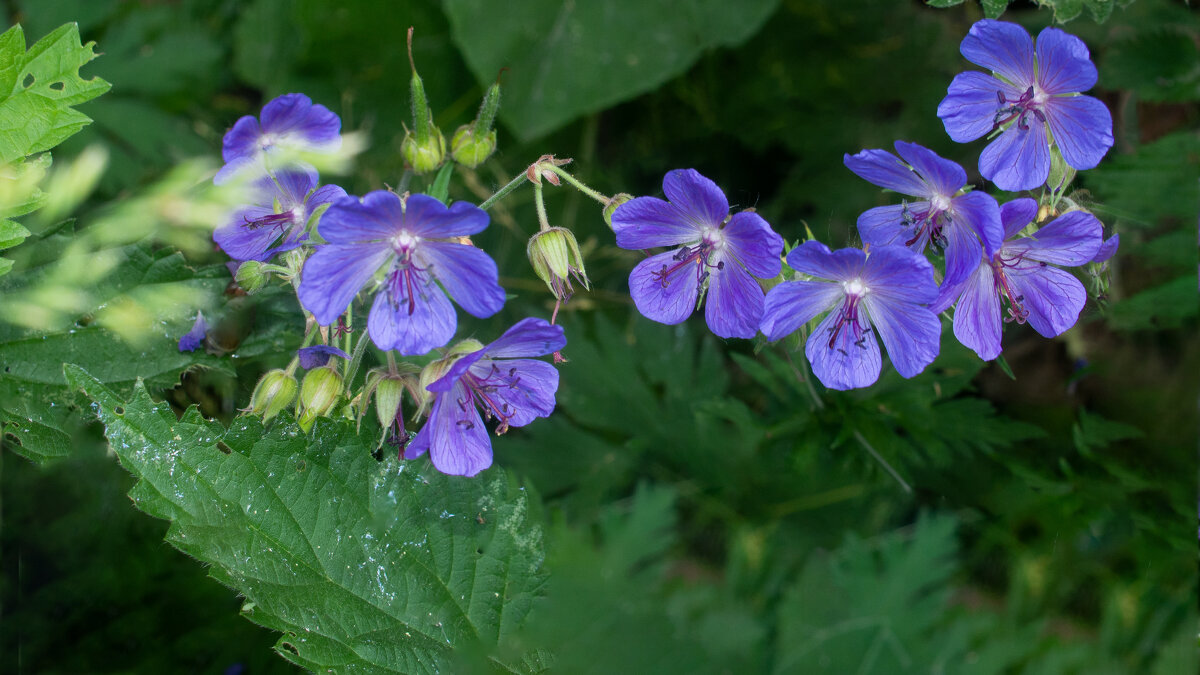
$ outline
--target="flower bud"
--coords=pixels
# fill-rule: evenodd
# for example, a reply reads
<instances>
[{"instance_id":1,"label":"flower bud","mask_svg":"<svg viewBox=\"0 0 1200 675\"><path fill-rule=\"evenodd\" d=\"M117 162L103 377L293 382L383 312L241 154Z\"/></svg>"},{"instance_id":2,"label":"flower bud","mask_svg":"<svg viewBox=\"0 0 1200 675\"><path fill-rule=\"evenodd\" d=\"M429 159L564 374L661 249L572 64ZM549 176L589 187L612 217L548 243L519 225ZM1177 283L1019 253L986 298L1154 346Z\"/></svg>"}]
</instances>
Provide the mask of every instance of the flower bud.
<instances>
[{"instance_id":1,"label":"flower bud","mask_svg":"<svg viewBox=\"0 0 1200 675\"><path fill-rule=\"evenodd\" d=\"M451 142L451 154L454 161L469 168L474 168L481 164L495 151L497 144L496 132L494 129L481 134L473 129L473 125L462 125L455 133Z\"/></svg>"},{"instance_id":2,"label":"flower bud","mask_svg":"<svg viewBox=\"0 0 1200 675\"><path fill-rule=\"evenodd\" d=\"M304 411L303 416L313 417L325 415L333 406L340 396L342 388L342 378L335 368L325 366L309 370L306 374L301 384L300 391L300 401Z\"/></svg>"},{"instance_id":3,"label":"flower bud","mask_svg":"<svg viewBox=\"0 0 1200 675\"><path fill-rule=\"evenodd\" d=\"M374 392L377 417L382 428L386 429L393 423L401 409L402 394L405 388L405 383L403 377L391 375L384 375L377 384Z\"/></svg>"},{"instance_id":4,"label":"flower bud","mask_svg":"<svg viewBox=\"0 0 1200 675\"><path fill-rule=\"evenodd\" d=\"M607 225L612 229L612 217L616 209L621 205L633 199L633 196L627 193L618 193L612 197L603 209L603 216Z\"/></svg>"},{"instance_id":5,"label":"flower bud","mask_svg":"<svg viewBox=\"0 0 1200 675\"><path fill-rule=\"evenodd\" d=\"M572 232L564 228L554 227L539 232L530 239L527 246L527 254L536 273L545 283L558 300L565 301L574 293L570 280L571 275L586 289L590 288L577 242Z\"/></svg>"},{"instance_id":6,"label":"flower bud","mask_svg":"<svg viewBox=\"0 0 1200 675\"><path fill-rule=\"evenodd\" d=\"M402 156L415 173L420 174L432 172L442 165L445 159L446 147L444 135L433 123L433 115L428 105L422 79L418 74L412 55L412 46L413 28L408 29L408 53L412 74L410 86L414 127L412 131L407 131L401 147Z\"/></svg>"},{"instance_id":7,"label":"flower bud","mask_svg":"<svg viewBox=\"0 0 1200 675\"><path fill-rule=\"evenodd\" d=\"M290 405L295 398L297 390L297 383L295 377L279 368L266 372L259 381L251 398L250 411L254 414L263 416L264 421L270 420Z\"/></svg>"},{"instance_id":8,"label":"flower bud","mask_svg":"<svg viewBox=\"0 0 1200 675\"><path fill-rule=\"evenodd\" d=\"M258 261L250 260L244 262L239 266L235 275L235 279L239 287L240 287L248 293L253 293L261 289L266 285L270 278L270 274L263 268L263 264Z\"/></svg>"}]
</instances>

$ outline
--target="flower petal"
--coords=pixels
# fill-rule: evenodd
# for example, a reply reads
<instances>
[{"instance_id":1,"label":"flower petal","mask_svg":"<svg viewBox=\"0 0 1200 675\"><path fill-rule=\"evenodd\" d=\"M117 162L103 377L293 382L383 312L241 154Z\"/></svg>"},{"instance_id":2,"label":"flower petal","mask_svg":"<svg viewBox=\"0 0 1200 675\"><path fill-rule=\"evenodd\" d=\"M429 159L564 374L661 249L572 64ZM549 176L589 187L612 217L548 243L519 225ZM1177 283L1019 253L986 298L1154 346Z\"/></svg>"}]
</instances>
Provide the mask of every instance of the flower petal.
<instances>
[{"instance_id":1,"label":"flower petal","mask_svg":"<svg viewBox=\"0 0 1200 675\"><path fill-rule=\"evenodd\" d=\"M178 348L180 352L190 352L196 350L205 342L208 325L201 312L197 312L197 317L191 329L178 339Z\"/></svg>"},{"instance_id":2,"label":"flower petal","mask_svg":"<svg viewBox=\"0 0 1200 675\"><path fill-rule=\"evenodd\" d=\"M1094 258L1103 243L1102 236L1103 226L1095 216L1087 212L1076 210L1062 215L1030 236L1016 239L1005 244L1003 251L1004 257L1011 257L1023 253L1026 259L1059 265L1074 266L1086 264Z\"/></svg>"},{"instance_id":3,"label":"flower petal","mask_svg":"<svg viewBox=\"0 0 1200 675\"><path fill-rule=\"evenodd\" d=\"M960 52L969 61L995 72L1023 91L1033 84L1034 78L1033 42L1027 31L1017 24L985 19L974 23L960 45Z\"/></svg>"},{"instance_id":4,"label":"flower petal","mask_svg":"<svg viewBox=\"0 0 1200 675\"><path fill-rule=\"evenodd\" d=\"M962 282L980 265L983 259L984 248L973 228L965 227L960 223L943 229L943 233L946 239L945 256L945 274L942 284L953 286ZM998 213L996 219L996 228L998 231Z\"/></svg>"},{"instance_id":5,"label":"flower petal","mask_svg":"<svg viewBox=\"0 0 1200 675\"><path fill-rule=\"evenodd\" d=\"M954 334L961 344L973 350L984 361L994 360L1001 353L1002 319L1000 300L994 284L994 278L991 265L980 265L965 283L954 312L953 327Z\"/></svg>"},{"instance_id":6,"label":"flower petal","mask_svg":"<svg viewBox=\"0 0 1200 675\"><path fill-rule=\"evenodd\" d=\"M447 238L473 235L486 229L491 221L487 212L466 201L456 202L448 207L436 198L422 194L412 194L405 203L404 228L419 236L433 238Z\"/></svg>"},{"instance_id":7,"label":"flower petal","mask_svg":"<svg viewBox=\"0 0 1200 675\"><path fill-rule=\"evenodd\" d=\"M859 234L863 242L873 246L898 245L905 245L914 233L914 225L923 221L928 213L931 205L926 201L918 201L905 204L875 207L864 212L858 217L857 224ZM916 250L923 250L928 241L928 234L924 233L914 242ZM905 220L905 210L912 224Z\"/></svg>"},{"instance_id":8,"label":"flower petal","mask_svg":"<svg viewBox=\"0 0 1200 675\"><path fill-rule=\"evenodd\" d=\"M1100 248L1092 259L1091 263L1102 263L1112 258L1116 253L1119 247L1119 233L1114 233L1112 237L1104 241Z\"/></svg>"},{"instance_id":9,"label":"flower petal","mask_svg":"<svg viewBox=\"0 0 1200 675\"><path fill-rule=\"evenodd\" d=\"M1037 332L1045 337L1054 337L1061 334L1074 325L1086 301L1086 290L1072 274L1051 266L1023 266L1007 270L1006 275L1014 290L1022 299L1022 304L1028 312L1027 321Z\"/></svg>"},{"instance_id":10,"label":"flower petal","mask_svg":"<svg viewBox=\"0 0 1200 675\"><path fill-rule=\"evenodd\" d=\"M310 214L319 207L325 204L331 204L340 199L348 197L346 191L340 186L333 184L328 184L319 187L310 195L306 203L307 211Z\"/></svg>"},{"instance_id":11,"label":"flower petal","mask_svg":"<svg viewBox=\"0 0 1200 675\"><path fill-rule=\"evenodd\" d=\"M904 164L893 154L881 149L865 149L854 155L844 155L843 161L845 166L860 177L875 185L907 195L928 198L934 195L932 188L910 168Z\"/></svg>"},{"instance_id":12,"label":"flower petal","mask_svg":"<svg viewBox=\"0 0 1200 675\"><path fill-rule=\"evenodd\" d=\"M1014 192L1036 188L1045 182L1049 174L1050 160L1048 141L1044 125L1034 120L1023 130L1015 122L981 152L979 167L981 174L1002 190Z\"/></svg>"},{"instance_id":13,"label":"flower petal","mask_svg":"<svg viewBox=\"0 0 1200 675\"><path fill-rule=\"evenodd\" d=\"M396 235L403 227L403 211L400 198L393 193L381 190L368 193L359 200L350 196L334 201L322 217L318 226L318 231L322 238L332 244L351 244L367 242L381 242Z\"/></svg>"},{"instance_id":14,"label":"flower petal","mask_svg":"<svg viewBox=\"0 0 1200 675\"><path fill-rule=\"evenodd\" d=\"M860 277L863 273L863 269L867 256L861 249L845 248L833 251L823 244L814 240L808 240L790 251L786 259L789 266L799 272L821 278L844 282Z\"/></svg>"},{"instance_id":15,"label":"flower petal","mask_svg":"<svg viewBox=\"0 0 1200 675\"><path fill-rule=\"evenodd\" d=\"M349 361L350 358L348 354L339 348L327 345L313 345L311 346L302 348L297 351L300 365L304 370L309 370L326 365L332 356L338 356Z\"/></svg>"},{"instance_id":16,"label":"flower petal","mask_svg":"<svg viewBox=\"0 0 1200 675\"><path fill-rule=\"evenodd\" d=\"M770 341L778 340L792 333L824 311L828 310L843 297L844 293L840 283L805 281L782 282L770 290L765 297L763 317L759 328Z\"/></svg>"},{"instance_id":17,"label":"flower petal","mask_svg":"<svg viewBox=\"0 0 1200 675\"><path fill-rule=\"evenodd\" d=\"M638 197L617 207L612 216L612 225L618 246L625 249L638 250L662 246L675 246L696 241L700 239L700 228L678 209L668 202L652 197Z\"/></svg>"},{"instance_id":18,"label":"flower petal","mask_svg":"<svg viewBox=\"0 0 1200 675\"><path fill-rule=\"evenodd\" d=\"M997 92L1003 93L1007 100L1017 100L1023 92L992 76L976 71L967 71L955 76L948 88L947 95L938 105L937 114L942 121L949 136L955 141L961 143L972 141L990 133L995 125L995 114L1001 106L998 101Z\"/></svg>"},{"instance_id":19,"label":"flower petal","mask_svg":"<svg viewBox=\"0 0 1200 675\"><path fill-rule=\"evenodd\" d=\"M913 303L895 301L871 292L862 300L875 331L883 341L895 369L903 377L910 378L920 373L937 357L940 347L941 322L937 316L927 308ZM874 338L868 335L868 342L874 342Z\"/></svg>"},{"instance_id":20,"label":"flower petal","mask_svg":"<svg viewBox=\"0 0 1200 675\"><path fill-rule=\"evenodd\" d=\"M312 312L319 325L328 325L334 322L347 308L358 292L387 261L392 254L388 246L369 245L327 245L318 247L315 253L305 261L298 296L304 308Z\"/></svg>"},{"instance_id":21,"label":"flower petal","mask_svg":"<svg viewBox=\"0 0 1200 675\"><path fill-rule=\"evenodd\" d=\"M309 97L303 94L293 93L279 96L266 104L263 109L261 115L263 133L278 136L286 136L289 144L304 148L323 150L332 150L340 145L340 119L325 106L318 104L314 105Z\"/></svg>"},{"instance_id":22,"label":"flower petal","mask_svg":"<svg viewBox=\"0 0 1200 675\"><path fill-rule=\"evenodd\" d=\"M680 265L674 258L676 251L668 251L648 258L637 265L630 274L629 281L630 293L639 311L649 319L669 325L678 324L687 319L696 307L698 291L697 268L695 263ZM663 279L663 273L673 269L667 278Z\"/></svg>"},{"instance_id":23,"label":"flower petal","mask_svg":"<svg viewBox=\"0 0 1200 675\"><path fill-rule=\"evenodd\" d=\"M842 307L837 307L820 323L807 340L805 351L815 375L829 389L844 390L869 386L877 380L881 369L881 356L877 340L869 331L856 337L850 326L843 325L834 337L834 332Z\"/></svg>"},{"instance_id":24,"label":"flower petal","mask_svg":"<svg viewBox=\"0 0 1200 675\"><path fill-rule=\"evenodd\" d=\"M1038 202L1031 198L1018 198L1005 203L1000 208L1000 216L1003 229L1002 241L1010 239L1032 222L1037 215L1038 209ZM994 254L994 250L988 254Z\"/></svg>"},{"instance_id":25,"label":"flower petal","mask_svg":"<svg viewBox=\"0 0 1200 675\"><path fill-rule=\"evenodd\" d=\"M915 143L896 141L894 145L901 158L913 168L936 194L946 197L951 197L966 184L967 178L966 173L961 166L954 162L943 158L932 151Z\"/></svg>"},{"instance_id":26,"label":"flower petal","mask_svg":"<svg viewBox=\"0 0 1200 675\"><path fill-rule=\"evenodd\" d=\"M478 362L470 371L482 380L492 376L493 367L503 371L503 380L508 383L488 393L512 415L504 420L511 426L517 427L526 425L537 418L550 416L555 406L555 395L559 382L559 373L550 363L529 359L516 359L496 361L486 359Z\"/></svg>"},{"instance_id":27,"label":"flower petal","mask_svg":"<svg viewBox=\"0 0 1200 675\"><path fill-rule=\"evenodd\" d=\"M1078 96L1056 97L1049 99L1043 108L1056 144L1068 166L1081 170L1094 168L1113 145L1111 114L1103 102L1092 96Z\"/></svg>"},{"instance_id":28,"label":"flower petal","mask_svg":"<svg viewBox=\"0 0 1200 675\"><path fill-rule=\"evenodd\" d=\"M414 286L415 296L410 301L407 284L386 285L376 294L368 319L368 332L375 345L383 351L395 349L402 355L423 355L436 348L444 346L454 335L456 327L456 314L445 294L431 279L423 280L418 276Z\"/></svg>"},{"instance_id":29,"label":"flower petal","mask_svg":"<svg viewBox=\"0 0 1200 675\"><path fill-rule=\"evenodd\" d=\"M982 242L985 251L992 252L997 251L1003 240L1003 231L999 206L993 197L982 191L971 191L954 198L951 203L952 216L956 225L967 229Z\"/></svg>"},{"instance_id":30,"label":"flower petal","mask_svg":"<svg viewBox=\"0 0 1200 675\"><path fill-rule=\"evenodd\" d=\"M446 475L474 476L491 465L493 456L487 430L475 406L471 403L461 407L457 401L469 401L468 391L459 381L451 390L437 396L425 425L406 451L406 458L419 455L427 447L434 467Z\"/></svg>"},{"instance_id":31,"label":"flower petal","mask_svg":"<svg viewBox=\"0 0 1200 675\"><path fill-rule=\"evenodd\" d=\"M259 142L262 132L257 118L247 115L238 119L233 126L223 137L222 150L223 159L227 164L237 160L255 156L260 152Z\"/></svg>"},{"instance_id":32,"label":"flower petal","mask_svg":"<svg viewBox=\"0 0 1200 675\"><path fill-rule=\"evenodd\" d=\"M763 290L750 274L732 261L726 261L724 269L711 270L709 288L705 310L706 321L711 331L722 338L754 338L763 314Z\"/></svg>"},{"instance_id":33,"label":"flower petal","mask_svg":"<svg viewBox=\"0 0 1200 675\"><path fill-rule=\"evenodd\" d=\"M1038 69L1037 81L1041 89L1052 95L1086 91L1095 85L1098 78L1097 69L1091 61L1087 46L1081 39L1056 28L1048 27L1039 32L1036 43L1036 53Z\"/></svg>"},{"instance_id":34,"label":"flower petal","mask_svg":"<svg viewBox=\"0 0 1200 675\"><path fill-rule=\"evenodd\" d=\"M543 356L562 349L567 345L562 326L551 324L540 318L528 317L516 323L497 339L488 345L483 350L489 358L505 358Z\"/></svg>"},{"instance_id":35,"label":"flower petal","mask_svg":"<svg viewBox=\"0 0 1200 675\"><path fill-rule=\"evenodd\" d=\"M716 184L693 169L680 169L668 172L663 181L663 190L669 201L688 219L700 227L714 227L723 222L729 213L729 206L725 195Z\"/></svg>"},{"instance_id":36,"label":"flower petal","mask_svg":"<svg viewBox=\"0 0 1200 675\"><path fill-rule=\"evenodd\" d=\"M884 246L871 248L862 275L862 282L869 290L869 295L876 295L892 301L923 304L931 302L937 294L938 289L934 280L933 267L926 257L903 246Z\"/></svg>"},{"instance_id":37,"label":"flower petal","mask_svg":"<svg viewBox=\"0 0 1200 675\"><path fill-rule=\"evenodd\" d=\"M485 318L493 315L503 307L505 300L505 292L498 282L498 270L493 260L482 250L470 245L437 241L425 241L420 243L414 255L414 262L427 269L442 285L450 296L468 313L478 318Z\"/></svg>"},{"instance_id":38,"label":"flower petal","mask_svg":"<svg viewBox=\"0 0 1200 675\"><path fill-rule=\"evenodd\" d=\"M276 172L274 181L267 177L267 182L271 185L272 191L279 199L284 210L304 204L305 198L317 183L318 177L315 171L300 170L290 169Z\"/></svg>"},{"instance_id":39,"label":"flower petal","mask_svg":"<svg viewBox=\"0 0 1200 675\"><path fill-rule=\"evenodd\" d=\"M760 215L750 211L742 211L734 215L722 230L725 256L731 256L743 265L753 276L763 279L772 279L781 272L781 257L784 245L783 240Z\"/></svg>"},{"instance_id":40,"label":"flower petal","mask_svg":"<svg viewBox=\"0 0 1200 675\"><path fill-rule=\"evenodd\" d=\"M256 206L239 210L232 215L228 223L213 231L213 241L232 259L242 261L248 260L265 261L272 256L266 252L270 245L280 237L281 231L275 226L252 227L249 225L258 219L273 215L273 209Z\"/></svg>"}]
</instances>

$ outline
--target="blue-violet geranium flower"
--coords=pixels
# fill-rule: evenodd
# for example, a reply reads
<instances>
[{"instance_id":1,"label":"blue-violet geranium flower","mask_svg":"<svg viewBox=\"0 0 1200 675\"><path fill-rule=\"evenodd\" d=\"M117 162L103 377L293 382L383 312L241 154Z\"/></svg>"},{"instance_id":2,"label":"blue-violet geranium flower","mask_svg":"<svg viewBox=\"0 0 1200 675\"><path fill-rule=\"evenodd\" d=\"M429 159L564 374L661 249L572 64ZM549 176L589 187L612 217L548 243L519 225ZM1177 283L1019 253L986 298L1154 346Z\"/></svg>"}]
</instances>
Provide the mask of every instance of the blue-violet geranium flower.
<instances>
[{"instance_id":1,"label":"blue-violet geranium flower","mask_svg":"<svg viewBox=\"0 0 1200 675\"><path fill-rule=\"evenodd\" d=\"M441 377L426 387L434 397L428 420L405 449L405 459L414 459L429 451L433 466L444 474L473 476L492 464L492 447L479 412L498 421L497 434L503 433L511 426L524 426L539 417L546 417L553 411L559 379L557 371L551 364L526 357L544 356L563 349L566 343L562 327L536 318L526 318L514 325L497 340L486 346L468 345Z\"/></svg>"},{"instance_id":2,"label":"blue-violet geranium flower","mask_svg":"<svg viewBox=\"0 0 1200 675\"><path fill-rule=\"evenodd\" d=\"M1044 28L1039 34L1035 45L1027 31L1017 24L992 20L976 21L959 47L966 59L993 72L994 76L975 71L957 74L948 89L947 95L937 108L949 136L957 142L969 142L1003 128L1003 132L980 153L979 172L1002 190L1016 191L1036 188L1047 180L1051 166L1050 143L1056 145L1067 165L1079 170L1094 168L1113 144L1111 115L1103 103L1094 97L1077 94L1097 84L1097 71L1082 40L1057 28Z\"/></svg>"},{"instance_id":3,"label":"blue-violet geranium flower","mask_svg":"<svg viewBox=\"0 0 1200 675\"><path fill-rule=\"evenodd\" d=\"M705 284L709 295L704 314L709 328L720 337L753 338L763 312L763 292L755 278L769 279L779 275L783 240L760 215L748 210L729 216L729 203L715 183L692 169L667 172L662 187L669 201L641 196L620 205L611 216L618 247L637 250L668 246L680 248L650 257L638 264L629 276L630 293L640 313L652 320L671 325L683 322L695 309Z\"/></svg>"},{"instance_id":4,"label":"blue-violet geranium flower","mask_svg":"<svg viewBox=\"0 0 1200 675\"><path fill-rule=\"evenodd\" d=\"M1061 215L1029 236L1017 237L1018 233L1037 216L1038 206L1034 199L1022 198L1005 203L1001 208L1005 239L1000 246L988 250L981 263L965 282L948 295L944 294L932 308L938 312L957 298L953 324L955 337L985 360L995 359L1001 352L1002 325L1006 322L1028 323L1043 337L1057 337L1075 324L1086 301L1086 291L1077 277L1052 265L1077 266L1091 262L1102 247L1102 224L1093 214L1077 210ZM1002 303L1007 306L1007 317L1003 317Z\"/></svg>"},{"instance_id":5,"label":"blue-violet geranium flower","mask_svg":"<svg viewBox=\"0 0 1200 675\"><path fill-rule=\"evenodd\" d=\"M312 313L320 325L331 325L347 308L355 296L382 268L386 272L368 316L368 334L381 350L397 350L403 355L420 355L446 344L454 335L458 320L447 293L468 313L481 319L495 314L504 305L505 293L498 283L498 268L486 253L460 239L484 230L490 221L486 212L467 202L457 202L449 207L429 195L415 194L402 201L398 194L374 190L359 200L347 196L334 202L321 218L317 231L325 241L305 263L298 294L303 306Z\"/></svg>"},{"instance_id":6,"label":"blue-violet geranium flower","mask_svg":"<svg viewBox=\"0 0 1200 675\"><path fill-rule=\"evenodd\" d=\"M902 244L921 254L930 243L944 250L946 262L944 285L959 283L976 266L986 243L998 244L1000 237L999 207L995 199L983 192L973 191L957 194L966 184L967 176L962 167L915 143L896 141L894 145L899 157L881 149L871 149L843 157L845 166L862 178L874 184L918 199L898 205L875 207L861 214L857 221L859 233L865 243L875 246Z\"/></svg>"},{"instance_id":7,"label":"blue-violet geranium flower","mask_svg":"<svg viewBox=\"0 0 1200 675\"><path fill-rule=\"evenodd\" d=\"M853 247L832 251L820 242L808 240L788 253L786 262L793 270L822 280L785 281L768 291L761 329L769 340L777 340L793 332L823 312L833 309L808 337L805 352L815 375L828 388L842 390L869 386L877 380L881 369L881 352L872 330L881 338L898 373L907 378L917 375L938 356L941 327L938 317L926 305L938 295L931 263L923 256L903 246L871 247L869 254Z\"/></svg>"},{"instance_id":8,"label":"blue-violet geranium flower","mask_svg":"<svg viewBox=\"0 0 1200 675\"><path fill-rule=\"evenodd\" d=\"M213 239L230 258L242 261L249 260L266 261L277 253L297 248L308 239L305 229L311 215L320 207L346 195L345 190L335 185L318 186L315 172L299 170L278 171L274 176L263 176L255 182L256 204L240 209L233 214L228 222L214 231Z\"/></svg>"},{"instance_id":9,"label":"blue-violet geranium flower","mask_svg":"<svg viewBox=\"0 0 1200 675\"><path fill-rule=\"evenodd\" d=\"M194 323L191 329L181 337L178 342L178 348L180 352L190 352L195 350L201 346L205 341L208 328L207 322L203 316L202 312L198 312Z\"/></svg>"},{"instance_id":10,"label":"blue-violet geranium flower","mask_svg":"<svg viewBox=\"0 0 1200 675\"><path fill-rule=\"evenodd\" d=\"M215 175L214 182L221 185L244 169L260 165L267 154L283 149L319 152L332 152L341 146L340 118L323 105L313 103L308 96L298 93L290 93L278 97L267 103L261 111L261 120L249 115L241 117L224 136L222 154L226 165Z\"/></svg>"}]
</instances>

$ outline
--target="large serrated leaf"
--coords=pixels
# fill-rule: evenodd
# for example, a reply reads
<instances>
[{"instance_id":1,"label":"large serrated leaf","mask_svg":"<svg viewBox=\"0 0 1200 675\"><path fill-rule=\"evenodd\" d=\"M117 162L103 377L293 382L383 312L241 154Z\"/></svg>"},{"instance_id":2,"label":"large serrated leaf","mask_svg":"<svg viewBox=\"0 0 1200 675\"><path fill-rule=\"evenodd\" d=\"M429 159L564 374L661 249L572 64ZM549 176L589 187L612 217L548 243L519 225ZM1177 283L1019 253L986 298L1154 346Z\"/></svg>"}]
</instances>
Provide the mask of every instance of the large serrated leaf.
<instances>
[{"instance_id":1,"label":"large serrated leaf","mask_svg":"<svg viewBox=\"0 0 1200 675\"><path fill-rule=\"evenodd\" d=\"M90 118L71 107L100 96L111 86L100 78L83 79L79 74L79 68L95 58L93 43L81 44L77 24L65 24L43 38L26 52L24 33L18 24L0 36L0 121L0 163L8 163L34 153L49 150L91 122Z\"/></svg>"},{"instance_id":2,"label":"large serrated leaf","mask_svg":"<svg viewBox=\"0 0 1200 675\"><path fill-rule=\"evenodd\" d=\"M453 27L454 39L479 83L491 83L503 67L509 69L504 78L505 96L500 115L522 139L529 140L551 132L579 116L596 111L641 94L687 70L707 48L737 45L751 36L776 9L778 0L755 0L731 4L721 0L681 3L664 0L625 0L602 2L539 0L499 3L486 0L450 0L443 5Z\"/></svg>"},{"instance_id":3,"label":"large serrated leaf","mask_svg":"<svg viewBox=\"0 0 1200 675\"><path fill-rule=\"evenodd\" d=\"M210 566L210 575L245 595L244 615L257 623L285 633L275 648L286 658L311 670L423 673L454 671L459 658L492 651L521 625L544 584L542 533L531 517L529 499L496 468L478 479L454 478L423 470L425 463L377 462L372 456L374 431L356 432L354 422L320 420L312 436L303 435L294 423L277 423L267 431L254 419L242 418L228 430L190 410L179 420L166 404L153 402L140 384L126 402L81 368L69 365L63 370L70 383L91 397L110 444L124 466L140 480L130 494L140 509L171 522L167 540ZM511 670L495 660L492 668Z\"/></svg>"}]
</instances>

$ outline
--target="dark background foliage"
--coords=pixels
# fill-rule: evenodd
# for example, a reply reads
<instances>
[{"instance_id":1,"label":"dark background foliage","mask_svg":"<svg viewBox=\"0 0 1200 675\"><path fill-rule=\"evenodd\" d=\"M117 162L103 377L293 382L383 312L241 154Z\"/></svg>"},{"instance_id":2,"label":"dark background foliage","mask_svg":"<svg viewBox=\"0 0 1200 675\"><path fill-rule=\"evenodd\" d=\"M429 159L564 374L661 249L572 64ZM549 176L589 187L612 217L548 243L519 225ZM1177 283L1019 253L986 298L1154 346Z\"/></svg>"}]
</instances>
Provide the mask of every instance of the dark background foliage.
<instances>
[{"instance_id":1,"label":"dark background foliage","mask_svg":"<svg viewBox=\"0 0 1200 675\"><path fill-rule=\"evenodd\" d=\"M616 249L594 203L565 188L548 190L551 220L578 234L595 288L574 298L563 315L569 342L556 415L496 440L496 459L543 497L549 520L549 598L531 620L526 646L555 643L561 672L764 671L892 672L954 662L965 672L1171 672L1195 659L1197 370L1196 226L1200 172L1200 17L1184 3L1144 0L1134 3L1084 2L1090 9L1063 27L1088 42L1101 77L1094 91L1113 111L1116 145L1101 166L1078 177L1076 197L1123 237L1104 307L1090 301L1074 331L1045 341L1026 326L1008 326L1004 354L1015 378L946 338L939 361L912 382L888 373L869 391L817 392L803 382L801 353L712 337L696 320L678 328L653 325L633 312L624 281L638 255ZM508 66L498 155L456 184L451 196L478 201L545 152L576 159L570 170L603 193L656 194L667 170L692 166L721 185L738 207L755 207L790 242L811 233L833 247L854 244L856 214L890 199L842 167L842 155L909 139L966 165L974 182L980 145L949 141L934 111L953 75L968 67L956 46L983 9L972 1L949 9L867 0L724 3L652 3L631 17L589 16L591 3L324 0L10 0L1 5L33 40L69 20L104 54L85 70L113 83L112 92L80 108L96 122L55 152L65 158L94 142L108 146L112 160L89 210L147 184L184 157L217 153L224 129L277 94L301 90L341 114L344 129L365 130L372 143L342 185L357 194L400 181L402 125L410 119L404 32L415 25L414 55L443 131L469 121L497 60ZM80 435L72 456L42 469L8 454L3 464L3 607L0 668L7 672L261 672L293 670L269 651L275 637L235 616L239 601L161 539L166 526L133 510L122 495L132 484L93 427ZM549 314L548 295L525 261L525 238L537 228L529 190L507 199L476 243L495 256L512 299L501 317L466 325L486 337L529 313ZM264 369L287 361L283 349L212 371L191 372L163 397L228 420ZM285 336L281 298L229 307L244 332ZM1016 2L1003 17L1036 31L1054 19L1051 10ZM536 99L539 85L564 88L568 96ZM575 41L555 38L561 26L591 33ZM912 492L891 476L873 453L892 466Z\"/></svg>"}]
</instances>

